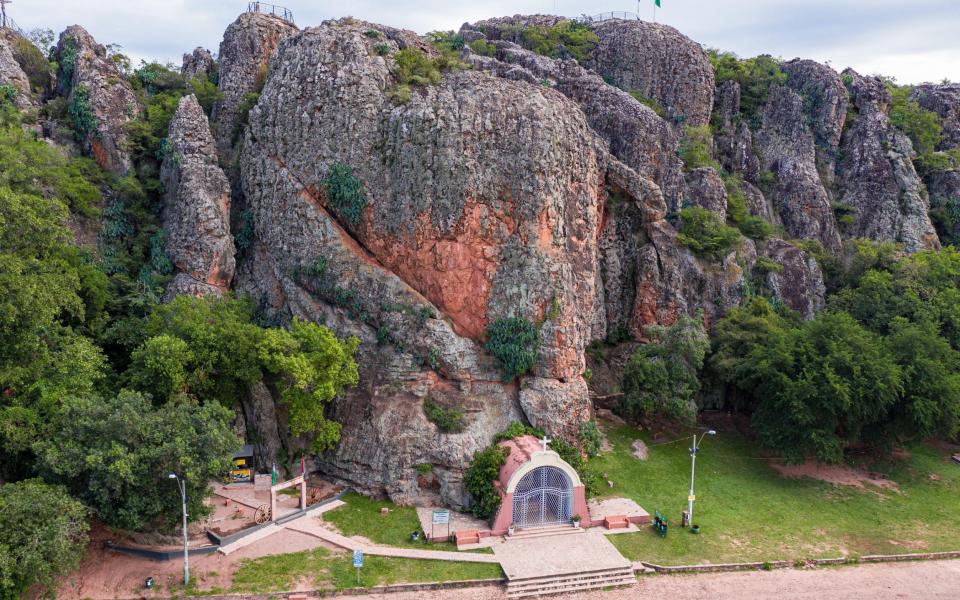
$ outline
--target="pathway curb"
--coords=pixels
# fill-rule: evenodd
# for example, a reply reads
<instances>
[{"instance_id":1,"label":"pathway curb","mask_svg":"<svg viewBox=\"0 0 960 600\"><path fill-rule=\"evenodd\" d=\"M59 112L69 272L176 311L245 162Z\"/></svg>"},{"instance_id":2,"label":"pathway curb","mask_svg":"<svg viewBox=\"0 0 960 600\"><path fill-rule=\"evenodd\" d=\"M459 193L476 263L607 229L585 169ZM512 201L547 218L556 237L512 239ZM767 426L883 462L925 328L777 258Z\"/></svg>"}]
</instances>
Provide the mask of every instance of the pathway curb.
<instances>
[{"instance_id":1,"label":"pathway curb","mask_svg":"<svg viewBox=\"0 0 960 600\"><path fill-rule=\"evenodd\" d=\"M634 571L638 573L648 572L652 570L659 574L709 572L721 572L780 569L793 567L796 563L801 562L805 565L826 566L833 565L911 561L955 559L960 558L960 551L937 552L883 555L870 555L858 557L843 557L819 559L799 559L795 561L787 560L735 563L664 566L644 561L634 562Z\"/></svg>"}]
</instances>

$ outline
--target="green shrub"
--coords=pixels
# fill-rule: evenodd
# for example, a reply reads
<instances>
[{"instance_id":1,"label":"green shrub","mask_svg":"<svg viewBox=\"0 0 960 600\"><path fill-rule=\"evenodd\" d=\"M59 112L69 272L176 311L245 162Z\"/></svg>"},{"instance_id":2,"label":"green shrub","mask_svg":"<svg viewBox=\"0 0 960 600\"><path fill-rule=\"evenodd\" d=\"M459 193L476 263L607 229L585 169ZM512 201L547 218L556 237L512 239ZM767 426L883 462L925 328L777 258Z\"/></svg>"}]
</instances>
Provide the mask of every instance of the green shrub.
<instances>
[{"instance_id":1,"label":"green shrub","mask_svg":"<svg viewBox=\"0 0 960 600\"><path fill-rule=\"evenodd\" d=\"M199 75L188 82L188 88L196 97L199 103L208 117L211 115L214 104L223 99L223 95L219 90L217 84L213 83L209 78L203 75Z\"/></svg>"},{"instance_id":2,"label":"green shrub","mask_svg":"<svg viewBox=\"0 0 960 600\"><path fill-rule=\"evenodd\" d=\"M13 85L5 83L5 84L0 85L0 103L13 103L19 94L19 90Z\"/></svg>"},{"instance_id":3,"label":"green shrub","mask_svg":"<svg viewBox=\"0 0 960 600\"><path fill-rule=\"evenodd\" d=\"M684 170L689 171L703 167L708 167L720 170L719 164L712 157L712 133L708 125L703 126L686 126L680 143L679 154L684 166Z\"/></svg>"},{"instance_id":4,"label":"green shrub","mask_svg":"<svg viewBox=\"0 0 960 600\"><path fill-rule=\"evenodd\" d=\"M768 238L773 232L773 226L760 217L750 214L746 207L746 199L742 187L742 181L738 175L725 175L723 177L728 199L727 208L727 215L728 221L738 228L743 235L758 241Z\"/></svg>"},{"instance_id":5,"label":"green shrub","mask_svg":"<svg viewBox=\"0 0 960 600\"><path fill-rule=\"evenodd\" d=\"M524 47L536 53L553 58L562 58L571 57L582 63L588 59L590 54L599 42L599 37L586 24L571 20L565 20L551 27L545 26L532 26L524 28L520 33L519 43Z\"/></svg>"},{"instance_id":6,"label":"green shrub","mask_svg":"<svg viewBox=\"0 0 960 600\"><path fill-rule=\"evenodd\" d=\"M383 43L378 43L373 46L375 53L379 56L386 56L390 51L390 45Z\"/></svg>"},{"instance_id":7,"label":"green shrub","mask_svg":"<svg viewBox=\"0 0 960 600\"><path fill-rule=\"evenodd\" d=\"M363 211L368 201L363 191L363 184L353 173L353 169L348 165L334 161L330 168L324 182L328 204L333 211L340 217L348 221L355 226L360 223Z\"/></svg>"},{"instance_id":8,"label":"green shrub","mask_svg":"<svg viewBox=\"0 0 960 600\"><path fill-rule=\"evenodd\" d=\"M502 441L511 440L526 435L530 435L541 439L544 435L544 430L516 421L512 421L505 430L497 434L494 438L494 443L498 443Z\"/></svg>"},{"instance_id":9,"label":"green shrub","mask_svg":"<svg viewBox=\"0 0 960 600\"><path fill-rule=\"evenodd\" d=\"M947 150L938 152L930 152L919 155L912 160L920 177L926 177L931 174L947 172L953 170L960 170L960 148L952 148Z\"/></svg>"},{"instance_id":10,"label":"green shrub","mask_svg":"<svg viewBox=\"0 0 960 600\"><path fill-rule=\"evenodd\" d=\"M249 92L244 94L237 108L237 120L232 133L232 137L233 143L236 143L249 123L249 113L255 107L259 100L260 96L260 92Z\"/></svg>"},{"instance_id":11,"label":"green shrub","mask_svg":"<svg viewBox=\"0 0 960 600\"><path fill-rule=\"evenodd\" d=\"M722 223L716 214L708 210L698 207L691 207L680 210L681 226L677 237L678 241L689 248L698 256L718 261L736 247L740 240L740 233L734 228Z\"/></svg>"},{"instance_id":12,"label":"green shrub","mask_svg":"<svg viewBox=\"0 0 960 600\"><path fill-rule=\"evenodd\" d=\"M465 429L464 415L463 411L452 407L445 407L428 397L423 404L423 411L428 420L437 426L438 430L443 433L460 433Z\"/></svg>"},{"instance_id":13,"label":"green shrub","mask_svg":"<svg viewBox=\"0 0 960 600\"><path fill-rule=\"evenodd\" d=\"M788 75L781 69L780 60L768 55L762 55L747 59L741 59L731 52L721 52L715 49L708 50L714 72L716 85L720 86L727 81L736 81L741 87L741 113L752 123L756 124L759 108L765 104L769 96L769 90L776 85L786 85Z\"/></svg>"},{"instance_id":14,"label":"green shrub","mask_svg":"<svg viewBox=\"0 0 960 600\"><path fill-rule=\"evenodd\" d=\"M464 473L464 487L472 498L470 510L473 515L479 518L489 518L495 514L501 501L493 483L499 476L500 469L505 463L510 453L509 448L502 448L494 443L486 448L475 452L468 467Z\"/></svg>"},{"instance_id":15,"label":"green shrub","mask_svg":"<svg viewBox=\"0 0 960 600\"><path fill-rule=\"evenodd\" d=\"M463 36L452 31L434 31L427 33L427 38L433 46L442 51L449 52L458 52L464 48L465 44Z\"/></svg>"},{"instance_id":16,"label":"green shrub","mask_svg":"<svg viewBox=\"0 0 960 600\"><path fill-rule=\"evenodd\" d=\"M922 108L918 102L910 98L911 90L910 86L898 86L888 82L887 86L892 98L890 113L890 122L909 137L913 144L914 149L920 156L933 153L942 139L943 128L937 113Z\"/></svg>"},{"instance_id":17,"label":"green shrub","mask_svg":"<svg viewBox=\"0 0 960 600\"><path fill-rule=\"evenodd\" d=\"M588 456L593 457L599 455L602 444L603 437L595 421L586 421L581 424L578 433L578 438Z\"/></svg>"},{"instance_id":18,"label":"green shrub","mask_svg":"<svg viewBox=\"0 0 960 600\"><path fill-rule=\"evenodd\" d=\"M663 106L655 100L646 96L639 90L635 89L631 89L629 93L632 97L642 104L652 109L656 114L662 118L667 118L667 113Z\"/></svg>"},{"instance_id":19,"label":"green shrub","mask_svg":"<svg viewBox=\"0 0 960 600\"><path fill-rule=\"evenodd\" d=\"M487 341L485 347L497 360L503 375L503 381L507 383L529 371L535 363L540 340L537 328L528 320L518 317L500 319L489 325L486 331Z\"/></svg>"},{"instance_id":20,"label":"green shrub","mask_svg":"<svg viewBox=\"0 0 960 600\"><path fill-rule=\"evenodd\" d=\"M373 39L377 39L379 38L381 34L379 31L375 30L368 30L363 34L367 37Z\"/></svg>"},{"instance_id":21,"label":"green shrub","mask_svg":"<svg viewBox=\"0 0 960 600\"><path fill-rule=\"evenodd\" d=\"M98 122L96 118L92 113L90 105L89 91L86 86L80 84L74 89L71 95L69 110L69 114L72 120L74 130L78 135L81 140L93 134L97 130Z\"/></svg>"},{"instance_id":22,"label":"green shrub","mask_svg":"<svg viewBox=\"0 0 960 600\"><path fill-rule=\"evenodd\" d=\"M418 473L422 475L425 475L433 471L433 465L429 463L419 463L416 468Z\"/></svg>"},{"instance_id":23,"label":"green shrub","mask_svg":"<svg viewBox=\"0 0 960 600\"><path fill-rule=\"evenodd\" d=\"M599 486L600 478L589 466L578 448L561 438L556 438L551 443L551 449L558 453L561 459L568 463L578 474L585 489L585 493L589 497L596 495L599 491Z\"/></svg>"},{"instance_id":24,"label":"green shrub","mask_svg":"<svg viewBox=\"0 0 960 600\"><path fill-rule=\"evenodd\" d=\"M75 68L77 56L77 50L76 39L72 36L67 36L63 43L58 55L60 72L60 84L64 87L68 87L72 84L72 80Z\"/></svg>"},{"instance_id":25,"label":"green shrub","mask_svg":"<svg viewBox=\"0 0 960 600\"><path fill-rule=\"evenodd\" d=\"M469 44L472 51L479 55L489 57L496 57L496 46L492 43L484 39L478 39Z\"/></svg>"},{"instance_id":26,"label":"green shrub","mask_svg":"<svg viewBox=\"0 0 960 600\"><path fill-rule=\"evenodd\" d=\"M14 58L27 76L29 81L31 90L35 93L42 94L47 91L50 86L51 76L51 67L49 61L37 47L25 38L18 38L12 49Z\"/></svg>"}]
</instances>

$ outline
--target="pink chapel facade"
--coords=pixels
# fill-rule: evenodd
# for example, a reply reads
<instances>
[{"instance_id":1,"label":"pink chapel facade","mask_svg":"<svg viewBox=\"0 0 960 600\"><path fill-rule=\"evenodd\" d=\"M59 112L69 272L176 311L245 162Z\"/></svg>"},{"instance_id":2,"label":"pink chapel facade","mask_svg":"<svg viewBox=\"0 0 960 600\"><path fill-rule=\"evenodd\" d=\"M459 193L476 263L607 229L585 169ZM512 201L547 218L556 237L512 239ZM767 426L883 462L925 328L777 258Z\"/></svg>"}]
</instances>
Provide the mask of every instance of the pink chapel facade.
<instances>
[{"instance_id":1,"label":"pink chapel facade","mask_svg":"<svg viewBox=\"0 0 960 600\"><path fill-rule=\"evenodd\" d=\"M587 505L585 489L576 471L555 452L544 448L543 441L528 435L498 443L500 447L509 448L510 452L494 484L501 497L501 503L489 534L496 535L505 535L512 524L519 528L543 527L570 523L574 516L579 516L584 526L593 525Z\"/></svg>"}]
</instances>

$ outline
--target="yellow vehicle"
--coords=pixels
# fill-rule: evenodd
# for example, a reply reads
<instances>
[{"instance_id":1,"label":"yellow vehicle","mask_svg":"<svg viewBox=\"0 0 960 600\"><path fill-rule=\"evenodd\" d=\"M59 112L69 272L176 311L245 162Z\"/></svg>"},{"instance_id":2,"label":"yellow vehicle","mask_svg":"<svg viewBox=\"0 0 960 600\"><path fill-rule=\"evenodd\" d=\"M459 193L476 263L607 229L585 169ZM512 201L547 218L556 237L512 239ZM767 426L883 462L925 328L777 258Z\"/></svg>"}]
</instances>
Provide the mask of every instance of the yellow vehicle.
<instances>
[{"instance_id":1,"label":"yellow vehicle","mask_svg":"<svg viewBox=\"0 0 960 600\"><path fill-rule=\"evenodd\" d=\"M253 482L254 466L254 454L252 445L245 445L242 449L233 455L233 467L230 472L230 481L234 483L249 482Z\"/></svg>"}]
</instances>

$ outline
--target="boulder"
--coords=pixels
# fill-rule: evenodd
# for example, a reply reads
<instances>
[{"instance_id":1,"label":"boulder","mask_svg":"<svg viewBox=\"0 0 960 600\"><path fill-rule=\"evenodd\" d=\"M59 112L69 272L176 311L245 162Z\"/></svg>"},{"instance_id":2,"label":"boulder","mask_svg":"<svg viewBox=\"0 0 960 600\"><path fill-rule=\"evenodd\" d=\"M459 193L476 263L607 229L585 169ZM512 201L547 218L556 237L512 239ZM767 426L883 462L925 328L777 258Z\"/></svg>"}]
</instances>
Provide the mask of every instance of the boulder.
<instances>
[{"instance_id":1,"label":"boulder","mask_svg":"<svg viewBox=\"0 0 960 600\"><path fill-rule=\"evenodd\" d=\"M599 43L592 53L588 66L600 74L614 85L626 91L636 91L662 106L674 123L698 126L708 124L713 106L714 76L709 57L703 47L667 25L636 20L612 19L590 25L599 37Z\"/></svg>"},{"instance_id":2,"label":"boulder","mask_svg":"<svg viewBox=\"0 0 960 600\"><path fill-rule=\"evenodd\" d=\"M632 442L631 447L631 453L633 457L641 461L646 461L649 457L649 449L643 440L637 439Z\"/></svg>"},{"instance_id":3,"label":"boulder","mask_svg":"<svg viewBox=\"0 0 960 600\"><path fill-rule=\"evenodd\" d=\"M226 30L219 51L219 90L223 97L215 104L211 119L220 157L225 162L231 162L232 155L230 151L233 144L241 117L240 110L248 94L259 93L265 82L270 58L281 39L298 32L296 26L278 16L257 12L242 13Z\"/></svg>"},{"instance_id":4,"label":"boulder","mask_svg":"<svg viewBox=\"0 0 960 600\"><path fill-rule=\"evenodd\" d=\"M176 275L166 290L168 298L183 293L194 295L220 294L229 289L235 270L235 250L229 224L230 210L230 187L226 177L217 163L215 144L206 116L194 95L190 94L181 98L170 125L168 137L168 149L161 168L161 180L165 189L165 203L163 217L166 249L176 270Z\"/></svg>"},{"instance_id":5,"label":"boulder","mask_svg":"<svg viewBox=\"0 0 960 600\"><path fill-rule=\"evenodd\" d=\"M202 47L197 47L191 53L183 55L182 61L181 74L185 79L190 80L199 77L207 77L216 70L216 63L210 51Z\"/></svg>"},{"instance_id":6,"label":"boulder","mask_svg":"<svg viewBox=\"0 0 960 600\"><path fill-rule=\"evenodd\" d=\"M71 107L74 118L74 129L81 136L83 151L108 171L121 176L125 175L132 166L126 125L137 117L142 110L136 96L116 66L108 57L105 47L97 43L85 29L74 24L61 33L56 50L59 67L57 82L57 93L66 98Z\"/></svg>"},{"instance_id":7,"label":"boulder","mask_svg":"<svg viewBox=\"0 0 960 600\"><path fill-rule=\"evenodd\" d=\"M880 241L892 241L902 243L908 252L940 247L939 240L928 215L929 205L920 179L912 163L914 152L910 140L890 123L888 114L891 99L883 81L876 77L864 77L848 68L844 73L849 80L857 115L843 137L839 184L840 188L839 201L853 212L853 220L850 235Z\"/></svg>"}]
</instances>

